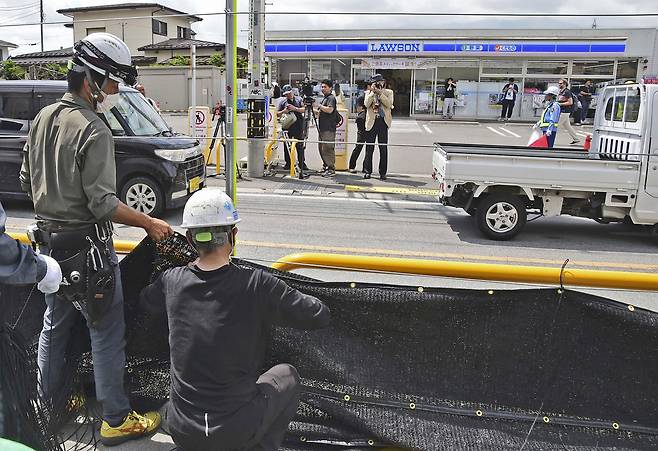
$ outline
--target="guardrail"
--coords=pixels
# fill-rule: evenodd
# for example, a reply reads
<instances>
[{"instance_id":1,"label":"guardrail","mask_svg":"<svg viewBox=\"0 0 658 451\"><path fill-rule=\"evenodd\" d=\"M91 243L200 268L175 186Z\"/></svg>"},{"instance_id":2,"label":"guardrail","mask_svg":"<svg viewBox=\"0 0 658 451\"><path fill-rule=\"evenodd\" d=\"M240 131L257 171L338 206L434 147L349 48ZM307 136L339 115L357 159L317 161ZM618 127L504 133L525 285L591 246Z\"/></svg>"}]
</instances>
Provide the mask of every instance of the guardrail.
<instances>
[{"instance_id":1,"label":"guardrail","mask_svg":"<svg viewBox=\"0 0 658 451\"><path fill-rule=\"evenodd\" d=\"M658 274L648 273L577 269L565 267L542 267L496 264L473 263L354 255L318 253L298 253L284 256L271 266L275 269L288 272L296 269L357 270L416 275L424 275L454 278L547 285L651 291L658 291ZM129 253L137 246L137 242L121 240L116 240L113 245L118 253ZM8 233L11 237L25 243L30 243L26 234Z\"/></svg>"}]
</instances>

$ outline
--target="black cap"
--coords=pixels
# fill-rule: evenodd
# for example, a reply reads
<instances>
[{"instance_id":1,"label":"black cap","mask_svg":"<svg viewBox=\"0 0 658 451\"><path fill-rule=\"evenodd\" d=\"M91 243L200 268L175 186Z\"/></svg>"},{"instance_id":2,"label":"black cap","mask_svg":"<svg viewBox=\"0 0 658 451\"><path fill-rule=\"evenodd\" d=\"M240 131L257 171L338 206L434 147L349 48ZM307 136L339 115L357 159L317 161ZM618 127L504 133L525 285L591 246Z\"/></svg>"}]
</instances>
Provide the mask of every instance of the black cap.
<instances>
[{"instance_id":1,"label":"black cap","mask_svg":"<svg viewBox=\"0 0 658 451\"><path fill-rule=\"evenodd\" d=\"M370 78L369 82L372 83L374 83L384 81L384 77L380 74L375 74Z\"/></svg>"}]
</instances>

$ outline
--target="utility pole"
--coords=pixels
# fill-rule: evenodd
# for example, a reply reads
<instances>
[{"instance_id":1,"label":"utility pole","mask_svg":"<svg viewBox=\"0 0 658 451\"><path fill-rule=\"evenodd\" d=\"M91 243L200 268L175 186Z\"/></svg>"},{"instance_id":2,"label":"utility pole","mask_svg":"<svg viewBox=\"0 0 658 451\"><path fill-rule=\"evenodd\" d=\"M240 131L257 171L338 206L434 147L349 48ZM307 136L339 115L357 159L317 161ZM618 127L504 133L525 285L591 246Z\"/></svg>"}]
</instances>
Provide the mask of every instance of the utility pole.
<instances>
[{"instance_id":1,"label":"utility pole","mask_svg":"<svg viewBox=\"0 0 658 451\"><path fill-rule=\"evenodd\" d=\"M44 21L44 17L43 0L40 0L40 36L41 52L45 51L44 50L44 34L43 29Z\"/></svg>"},{"instance_id":2,"label":"utility pole","mask_svg":"<svg viewBox=\"0 0 658 451\"><path fill-rule=\"evenodd\" d=\"M265 77L264 70L264 39L265 27L264 22L265 0L250 0L249 55L249 90L247 126L248 148L248 177L262 177L264 170L264 145L262 139L266 137L266 120L268 106L265 99L264 88Z\"/></svg>"},{"instance_id":3,"label":"utility pole","mask_svg":"<svg viewBox=\"0 0 658 451\"><path fill-rule=\"evenodd\" d=\"M225 161L226 187L226 193L233 201L235 206L237 204L236 192L237 184L236 163L237 157L237 148L236 144L237 130L237 99L238 93L237 70L237 13L237 0L226 0L226 42L225 46L226 82L226 145L225 149L226 153Z\"/></svg>"},{"instance_id":4,"label":"utility pole","mask_svg":"<svg viewBox=\"0 0 658 451\"><path fill-rule=\"evenodd\" d=\"M196 70L196 45L192 44L190 49L191 53L191 57L190 61L191 71L190 75L191 79L190 88L189 99L191 111L189 114L190 127L192 132L192 136L196 138L196 133L197 129L196 124L197 102L196 93L197 93L196 84L196 77L197 79ZM201 143L203 148L207 143L203 142L205 143Z\"/></svg>"}]
</instances>

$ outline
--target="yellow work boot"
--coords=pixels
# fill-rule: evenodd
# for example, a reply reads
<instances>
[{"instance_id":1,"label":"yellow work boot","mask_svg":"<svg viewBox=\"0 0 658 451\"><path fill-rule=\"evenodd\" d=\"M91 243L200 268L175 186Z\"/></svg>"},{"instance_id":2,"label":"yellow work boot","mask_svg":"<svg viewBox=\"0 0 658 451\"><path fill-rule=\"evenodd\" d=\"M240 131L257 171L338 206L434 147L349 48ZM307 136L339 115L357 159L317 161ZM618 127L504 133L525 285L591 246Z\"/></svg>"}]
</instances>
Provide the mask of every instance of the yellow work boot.
<instances>
[{"instance_id":1,"label":"yellow work boot","mask_svg":"<svg viewBox=\"0 0 658 451\"><path fill-rule=\"evenodd\" d=\"M103 421L100 432L101 438L101 442L106 446L114 446L129 440L140 438L154 433L159 427L161 423L161 417L159 413L155 412L148 412L143 415L141 415L132 410L126 417L121 425L112 428L106 421Z\"/></svg>"}]
</instances>

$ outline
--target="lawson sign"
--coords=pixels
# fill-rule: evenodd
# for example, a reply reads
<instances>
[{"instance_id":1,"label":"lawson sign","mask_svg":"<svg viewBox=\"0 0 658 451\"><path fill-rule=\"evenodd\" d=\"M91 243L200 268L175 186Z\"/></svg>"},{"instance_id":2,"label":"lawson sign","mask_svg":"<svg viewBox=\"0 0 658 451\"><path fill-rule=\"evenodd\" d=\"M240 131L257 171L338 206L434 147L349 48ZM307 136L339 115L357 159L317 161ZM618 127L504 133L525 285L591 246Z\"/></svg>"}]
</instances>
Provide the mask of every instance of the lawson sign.
<instances>
[{"instance_id":1,"label":"lawson sign","mask_svg":"<svg viewBox=\"0 0 658 451\"><path fill-rule=\"evenodd\" d=\"M422 43L418 42L371 42L369 44L368 51L372 53L420 53L422 50Z\"/></svg>"}]
</instances>

